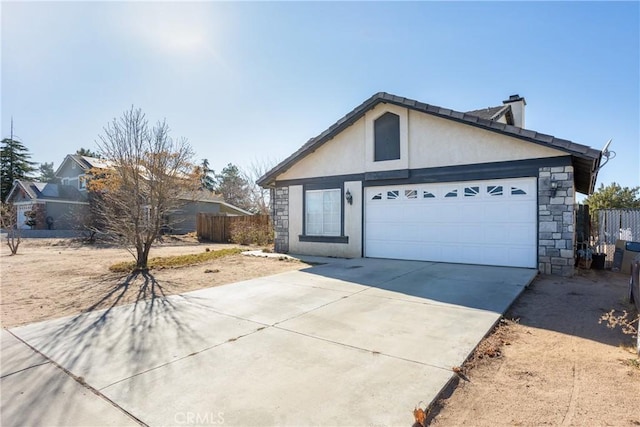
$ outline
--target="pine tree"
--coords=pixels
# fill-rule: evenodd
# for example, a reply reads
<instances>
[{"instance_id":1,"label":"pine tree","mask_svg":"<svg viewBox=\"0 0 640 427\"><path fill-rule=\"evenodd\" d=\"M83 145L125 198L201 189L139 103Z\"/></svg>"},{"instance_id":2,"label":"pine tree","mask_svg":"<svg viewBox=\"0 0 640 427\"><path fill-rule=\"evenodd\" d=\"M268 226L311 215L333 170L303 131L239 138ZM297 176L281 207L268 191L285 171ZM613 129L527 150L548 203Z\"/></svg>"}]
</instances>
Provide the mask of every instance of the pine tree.
<instances>
[{"instance_id":1,"label":"pine tree","mask_svg":"<svg viewBox=\"0 0 640 427\"><path fill-rule=\"evenodd\" d=\"M58 183L59 179L55 176L54 163L52 162L44 162L39 165L38 169L39 175L37 179L41 182L46 183Z\"/></svg>"},{"instance_id":2,"label":"pine tree","mask_svg":"<svg viewBox=\"0 0 640 427\"><path fill-rule=\"evenodd\" d=\"M230 163L222 170L221 174L216 174L216 178L217 184L216 191L222 194L225 202L241 208L247 210L251 208L250 191L248 182L237 166Z\"/></svg>"},{"instance_id":3,"label":"pine tree","mask_svg":"<svg viewBox=\"0 0 640 427\"><path fill-rule=\"evenodd\" d=\"M31 155L26 147L19 141L14 138L5 138L0 143L0 179L1 201L5 202L8 195L12 187L14 179L28 179L33 172L36 171L35 162L30 161Z\"/></svg>"},{"instance_id":4,"label":"pine tree","mask_svg":"<svg viewBox=\"0 0 640 427\"><path fill-rule=\"evenodd\" d=\"M598 189L583 202L589 206L590 212L600 209L635 209L640 208L640 187L621 187L618 183L614 182L606 186L602 182Z\"/></svg>"},{"instance_id":5,"label":"pine tree","mask_svg":"<svg viewBox=\"0 0 640 427\"><path fill-rule=\"evenodd\" d=\"M100 154L91 150L92 149L86 149L82 147L81 148L77 150L75 154L77 155L95 158L100 158Z\"/></svg>"},{"instance_id":6,"label":"pine tree","mask_svg":"<svg viewBox=\"0 0 640 427\"><path fill-rule=\"evenodd\" d=\"M198 172L200 180L200 185L201 189L205 189L209 191L213 192L215 188L215 180L214 176L215 172L211 169L210 170L210 165L208 159L203 159L201 164L198 167Z\"/></svg>"}]
</instances>

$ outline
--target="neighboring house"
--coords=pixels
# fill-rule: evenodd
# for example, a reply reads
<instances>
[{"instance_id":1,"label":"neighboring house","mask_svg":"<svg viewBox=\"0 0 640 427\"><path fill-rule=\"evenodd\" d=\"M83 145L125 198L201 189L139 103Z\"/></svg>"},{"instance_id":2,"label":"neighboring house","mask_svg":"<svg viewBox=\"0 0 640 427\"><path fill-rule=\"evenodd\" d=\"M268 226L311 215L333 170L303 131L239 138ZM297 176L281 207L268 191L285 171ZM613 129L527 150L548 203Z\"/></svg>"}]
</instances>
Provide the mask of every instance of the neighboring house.
<instances>
[{"instance_id":1,"label":"neighboring house","mask_svg":"<svg viewBox=\"0 0 640 427\"><path fill-rule=\"evenodd\" d=\"M73 186L75 187L85 195L87 191L87 179L86 177L89 171L94 168L99 169L106 169L110 167L110 163L102 159L92 157L77 155L67 155L58 168L55 173L56 177L60 179L61 184Z\"/></svg>"},{"instance_id":2,"label":"neighboring house","mask_svg":"<svg viewBox=\"0 0 640 427\"><path fill-rule=\"evenodd\" d=\"M7 198L8 203L12 203L16 206L18 227L22 229L51 229L64 230L73 229L78 221L86 215L88 209L88 205L86 194L82 194L76 187L68 185L35 182L20 180L15 180L12 188ZM32 227L26 224L27 219L26 212L35 211L35 225Z\"/></svg>"},{"instance_id":3,"label":"neighboring house","mask_svg":"<svg viewBox=\"0 0 640 427\"><path fill-rule=\"evenodd\" d=\"M7 201L16 205L18 226L23 229L43 229L66 230L80 229L84 217L88 214L88 198L85 175L92 168L103 168L108 167L108 163L101 159L77 155L67 155L55 173L60 183L56 184L16 180L8 196ZM32 227L25 224L26 219L25 212L36 210L36 224Z\"/></svg>"},{"instance_id":4,"label":"neighboring house","mask_svg":"<svg viewBox=\"0 0 640 427\"><path fill-rule=\"evenodd\" d=\"M83 218L88 212L87 176L91 169L106 169L111 167L110 163L102 159L77 155L67 155L58 168L55 174L61 184L47 184L35 182L16 181L8 197L8 201L13 203L17 206L18 223L20 228L24 228L69 230L82 228ZM221 213L229 215L251 215L251 213L225 202L221 196L206 191L202 191L196 194L185 196L183 205L171 215L168 222L175 225L167 231L178 234L188 233L196 230L196 216L197 212L216 213ZM25 213L35 208L37 212L36 226L30 227L24 223L26 219Z\"/></svg>"},{"instance_id":5,"label":"neighboring house","mask_svg":"<svg viewBox=\"0 0 640 427\"><path fill-rule=\"evenodd\" d=\"M459 112L384 93L377 93L257 180L259 185L271 188L277 251L328 256L385 258L537 268L543 273L572 275L575 259L575 192L592 194L602 153L583 145L525 129L525 99L517 95L512 96L501 106L468 112Z\"/></svg>"},{"instance_id":6,"label":"neighboring house","mask_svg":"<svg viewBox=\"0 0 640 427\"><path fill-rule=\"evenodd\" d=\"M185 234L191 232L196 231L196 218L198 213L207 213L220 214L232 216L251 215L253 214L240 208L225 202L222 196L202 189L199 193L183 198L185 203L170 216L169 221L172 226L171 232L175 234Z\"/></svg>"}]
</instances>

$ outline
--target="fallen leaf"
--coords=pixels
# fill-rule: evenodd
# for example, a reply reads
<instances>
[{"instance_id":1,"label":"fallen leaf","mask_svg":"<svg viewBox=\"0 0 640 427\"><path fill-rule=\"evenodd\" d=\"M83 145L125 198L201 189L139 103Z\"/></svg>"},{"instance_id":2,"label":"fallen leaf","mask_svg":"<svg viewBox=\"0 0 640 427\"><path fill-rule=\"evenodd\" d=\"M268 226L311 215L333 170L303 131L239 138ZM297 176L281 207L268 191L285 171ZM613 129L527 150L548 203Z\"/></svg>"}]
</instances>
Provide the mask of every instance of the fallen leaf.
<instances>
[{"instance_id":1,"label":"fallen leaf","mask_svg":"<svg viewBox=\"0 0 640 427\"><path fill-rule=\"evenodd\" d=\"M427 412L421 408L420 408L418 404L413 411L414 418L416 423L418 423L420 426L425 427L425 424Z\"/></svg>"}]
</instances>

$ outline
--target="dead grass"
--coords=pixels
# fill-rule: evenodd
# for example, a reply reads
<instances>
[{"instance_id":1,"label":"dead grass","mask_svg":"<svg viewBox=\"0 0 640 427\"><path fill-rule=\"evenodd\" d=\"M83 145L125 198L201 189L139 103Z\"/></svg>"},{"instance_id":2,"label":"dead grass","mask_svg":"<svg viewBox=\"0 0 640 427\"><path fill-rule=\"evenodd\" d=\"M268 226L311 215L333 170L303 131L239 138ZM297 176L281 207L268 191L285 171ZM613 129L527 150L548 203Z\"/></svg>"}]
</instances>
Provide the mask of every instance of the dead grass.
<instances>
[{"instance_id":1,"label":"dead grass","mask_svg":"<svg viewBox=\"0 0 640 427\"><path fill-rule=\"evenodd\" d=\"M501 318L492 330L480 343L472 354L468 359L463 366L464 371L468 371L492 359L501 358L503 355L503 348L510 345L515 333L513 326L519 322L519 319L513 319Z\"/></svg>"},{"instance_id":2,"label":"dead grass","mask_svg":"<svg viewBox=\"0 0 640 427\"><path fill-rule=\"evenodd\" d=\"M156 257L149 259L148 264L149 270L167 268L176 268L196 265L224 257L240 254L245 249L235 248L223 249L215 251L211 251L206 248L204 252L193 254L178 255L161 257ZM108 269L113 272L126 273L133 271L136 267L135 261L126 261L113 264Z\"/></svg>"}]
</instances>

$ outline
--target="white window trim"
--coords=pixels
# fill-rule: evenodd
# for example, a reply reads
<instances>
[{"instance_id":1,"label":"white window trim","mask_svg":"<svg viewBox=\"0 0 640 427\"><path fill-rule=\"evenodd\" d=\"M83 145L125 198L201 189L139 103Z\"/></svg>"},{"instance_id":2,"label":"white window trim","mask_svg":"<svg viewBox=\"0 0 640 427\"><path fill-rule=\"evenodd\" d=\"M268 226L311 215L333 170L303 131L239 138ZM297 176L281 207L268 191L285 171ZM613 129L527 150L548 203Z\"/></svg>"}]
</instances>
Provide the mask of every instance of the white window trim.
<instances>
[{"instance_id":1,"label":"white window trim","mask_svg":"<svg viewBox=\"0 0 640 427\"><path fill-rule=\"evenodd\" d=\"M85 190L87 189L86 184L85 174L82 174L78 175L78 189L81 190Z\"/></svg>"},{"instance_id":2,"label":"white window trim","mask_svg":"<svg viewBox=\"0 0 640 427\"><path fill-rule=\"evenodd\" d=\"M341 236L342 220L342 192L341 188L328 188L330 189L305 190L305 204L304 208L305 222L305 227L304 234L307 236L332 237L337 237ZM339 208L337 215L338 230L326 232L324 228L325 223L324 218L324 210L322 213L323 218L321 223L323 230L319 233L309 233L309 222L308 218L309 210L309 199L308 195L311 193L325 193L327 192L337 192L338 196L337 201Z\"/></svg>"}]
</instances>

